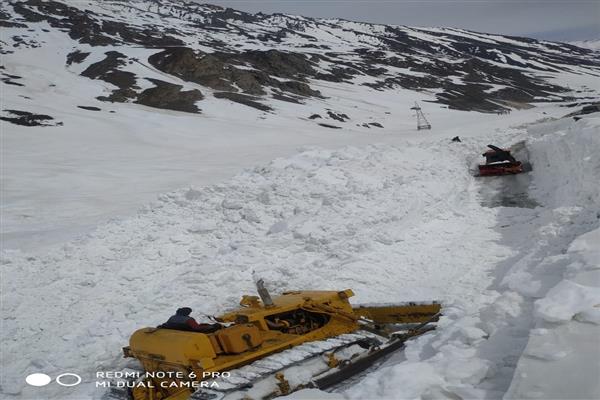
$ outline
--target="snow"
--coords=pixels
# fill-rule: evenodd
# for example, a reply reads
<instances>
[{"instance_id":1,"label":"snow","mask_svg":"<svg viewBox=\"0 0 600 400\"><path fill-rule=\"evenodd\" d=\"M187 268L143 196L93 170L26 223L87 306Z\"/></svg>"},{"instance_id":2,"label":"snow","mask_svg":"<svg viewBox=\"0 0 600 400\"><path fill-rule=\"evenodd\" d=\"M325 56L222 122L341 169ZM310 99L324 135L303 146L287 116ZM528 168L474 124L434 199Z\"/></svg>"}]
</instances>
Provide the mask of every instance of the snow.
<instances>
[{"instance_id":1,"label":"snow","mask_svg":"<svg viewBox=\"0 0 600 400\"><path fill-rule=\"evenodd\" d=\"M37 30L49 29L48 38L55 46L27 49L6 56L6 72L23 76L24 88L5 84L3 107L52 115L65 125L40 129L10 125L2 131L2 157L4 161L2 214L3 220L1 236L4 248L38 249L42 246L64 242L86 233L98 224L113 218L131 215L142 204L152 201L159 193L187 186L210 184L229 178L242 169L266 162L277 156L290 156L309 144L332 148L350 144L363 145L374 143L402 144L405 139L418 139L424 136L415 130L415 122L410 110L415 100L433 100L432 94L400 90L381 92L358 84L310 82L328 98L315 99L302 106L272 100L276 113L263 113L239 104L214 98L210 89L169 76L137 62L124 67L139 76L148 76L185 86L185 90L200 89L207 98L198 103L203 112L198 115L155 109L132 103L114 104L97 101L96 96L105 95L113 85L77 75L89 65L104 58L104 53L111 50L124 51L140 60L156 51L131 47L111 47L95 48L82 46L82 50L93 52L82 64L64 68L65 56L74 49L65 44L67 35L43 24ZM470 136L490 132L490 125L499 130L543 116L542 109L486 119L474 113L451 111L432 103L423 107L434 128L426 137ZM350 115L352 119L341 131L322 127L305 118L315 113L324 114L327 108ZM357 126L365 122L380 122L385 128L373 129ZM78 105L99 107L101 111L82 111ZM563 112L550 106L550 112ZM138 79L146 87L148 81ZM36 63L44 58L45 64Z\"/></svg>"},{"instance_id":2,"label":"snow","mask_svg":"<svg viewBox=\"0 0 600 400\"><path fill-rule=\"evenodd\" d=\"M568 280L564 280L550 290L544 298L535 302L535 315L539 318L549 322L566 322L576 318L580 321L587 322L600 323L600 290L595 287L590 287L572 282Z\"/></svg>"},{"instance_id":3,"label":"snow","mask_svg":"<svg viewBox=\"0 0 600 400\"><path fill-rule=\"evenodd\" d=\"M600 356L599 336L600 312L600 258L598 252L600 229L597 228L579 236L569 245L567 252L569 264L563 270L563 279L540 299L535 302L536 328L532 330L524 354L518 364L514 379L505 398L560 398L573 397L574 393L579 398L597 398L600 394L600 385L597 380L600 370L598 363ZM568 380L560 379L565 376L573 377Z\"/></svg>"},{"instance_id":4,"label":"snow","mask_svg":"<svg viewBox=\"0 0 600 400\"><path fill-rule=\"evenodd\" d=\"M319 390L315 389L304 389L293 393L283 398L290 400L341 400L345 398L339 394L335 393L331 393L323 392Z\"/></svg>"},{"instance_id":5,"label":"snow","mask_svg":"<svg viewBox=\"0 0 600 400\"><path fill-rule=\"evenodd\" d=\"M221 184L185 189L163 195L135 216L110 222L77 240L38 254L6 250L3 255L3 291L20 288L2 302L6 315L22 315L30 310L46 310L35 318L5 318L3 364L12 366L2 386L7 395L31 396L38 392L49 398L99 397L92 378L95 370L122 366L119 351L136 327L161 323L183 300L198 313L212 315L235 305L242 293L252 293L252 270L263 277L272 291L315 288L330 289L352 288L356 293L355 303L441 300L445 310L437 331L413 341L407 348L404 363L394 359L341 393L348 398L364 398L368 392L382 398L402 398L451 396L496 397L508 390L519 356L556 363L569 359L569 352L542 347L524 351L533 321L552 315L579 325L594 318L593 307L598 300L592 289L579 290L583 283L564 284L552 290L561 280L555 270L588 271L590 267L571 265L593 259L595 232L574 242L577 234L598 225L597 218L580 223L592 213L597 189L592 183L598 160L590 155L597 146L597 119L565 120L530 127L528 144L534 166L533 183L543 207L530 208L483 207L481 183L469 174L470 158L491 141L505 146L506 133L464 138L462 145L435 138L404 141L403 146L374 145L333 150L314 148L246 171ZM41 369L49 375L71 370L81 374L85 382L67 395L57 387L25 388L20 377ZM587 164L581 172L568 168L567 157ZM558 308L555 295L573 299ZM573 242L565 260L558 250ZM525 135L525 130L515 129L511 142ZM533 289L518 282L539 282ZM528 273L527 278L511 279ZM66 323L76 317L76 324Z\"/></svg>"},{"instance_id":6,"label":"snow","mask_svg":"<svg viewBox=\"0 0 600 400\"><path fill-rule=\"evenodd\" d=\"M496 297L492 295L479 313L468 315L460 310L445 315L454 320L451 324L442 323L443 331L434 336L419 339L408 349L405 362L388 366L371 374L361 382L349 388L346 393L352 399L376 392L378 397L413 398L434 396L472 398L598 398L600 387L597 382L600 355L598 319L600 300L600 260L597 256L599 189L595 179L600 165L593 155L600 145L596 132L600 124L598 117L576 122L567 119L532 126L529 130L528 148L533 166L533 192L543 207L502 209L498 217L499 226L506 231L504 243L511 244L516 253L499 264L495 272L502 283L487 290L498 290ZM416 375L410 371L422 371L416 383L406 382L395 384L391 374L396 369L411 377ZM583 375L573 378L573 370ZM569 248L565 255L561 248ZM429 382L421 387L421 380Z\"/></svg>"},{"instance_id":7,"label":"snow","mask_svg":"<svg viewBox=\"0 0 600 400\"><path fill-rule=\"evenodd\" d=\"M270 100L277 112L263 113L238 104L213 98L212 91L136 63L124 67L129 71L199 89L208 97L199 103L203 114L194 115L129 104L108 104L93 99L109 90L111 85L81 77L79 73L114 47L81 49L93 51L83 64L65 68L66 34L41 24L51 45L5 55L7 72L23 76L24 89L3 85L3 107L50 114L65 125L40 129L2 124L2 366L2 398L97 399L104 393L94 387L95 371L122 369L121 349L136 328L161 324L179 305L190 305L196 315L213 315L235 306L242 294L254 294L252 274L263 277L271 292L302 289L354 289L353 304L441 301L444 314L436 330L410 342L404 352L393 355L384 364L334 393L306 390L288 396L295 399L437 398L599 398L600 320L599 137L600 117L593 113L578 121L560 117L570 111L557 103L497 116L461 112L423 101L434 99L432 92L382 91L344 83L310 82L326 96L298 106ZM514 177L475 179L471 172L488 142L507 147L523 140L534 171ZM350 41L373 44L367 25L336 20L307 31L341 51L351 50ZM68 371L82 375L83 383L74 388L26 386L24 376L41 372L54 376ZM401 28L414 38L445 44L435 33L446 33L522 45L518 40L457 30ZM351 121L338 130L324 129L306 117L329 109L351 115ZM563 72L552 75L555 82L574 88L598 86L594 77ZM410 108L418 99L434 127L431 131L417 132ZM153 51L127 47L128 54L145 58ZM382 122L381 130L362 128L362 122ZM100 112L82 111L77 105L102 107ZM335 30L337 22L359 33ZM512 199L512 187L525 192ZM92 3L88 6L104 10L105 3ZM264 47L247 42L245 48ZM449 142L457 134L463 142Z\"/></svg>"},{"instance_id":8,"label":"snow","mask_svg":"<svg viewBox=\"0 0 600 400\"><path fill-rule=\"evenodd\" d=\"M600 39L595 39L597 40L589 40L575 41L569 42L569 44L580 47L592 50L596 50L596 51L600 50Z\"/></svg>"}]
</instances>

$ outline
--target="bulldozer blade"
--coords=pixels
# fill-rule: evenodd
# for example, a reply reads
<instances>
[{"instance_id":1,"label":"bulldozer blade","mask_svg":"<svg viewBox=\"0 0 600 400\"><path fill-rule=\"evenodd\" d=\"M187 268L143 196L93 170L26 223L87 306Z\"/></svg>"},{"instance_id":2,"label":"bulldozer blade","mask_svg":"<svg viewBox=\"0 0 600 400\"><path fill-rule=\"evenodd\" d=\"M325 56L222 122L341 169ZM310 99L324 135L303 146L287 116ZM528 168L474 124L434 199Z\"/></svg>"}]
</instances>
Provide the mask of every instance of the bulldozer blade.
<instances>
[{"instance_id":1,"label":"bulldozer blade","mask_svg":"<svg viewBox=\"0 0 600 400\"><path fill-rule=\"evenodd\" d=\"M373 351L371 354L352 362L347 365L340 368L338 370L323 377L313 380L312 385L320 390L324 390L335 386L373 366L378 360L392 353L405 347L405 340L398 338L390 345L382 349Z\"/></svg>"},{"instance_id":2,"label":"bulldozer blade","mask_svg":"<svg viewBox=\"0 0 600 400\"><path fill-rule=\"evenodd\" d=\"M405 342L415 337L419 336L435 329L436 328L428 323L438 320L440 314L436 313L431 316L406 334L394 336L388 344L384 347L377 346L372 348L368 355L357 359L339 367L333 372L312 380L312 386L322 390L328 389L340 384L350 378L361 373L376 364L378 361L394 352L405 348Z\"/></svg>"},{"instance_id":3,"label":"bulldozer blade","mask_svg":"<svg viewBox=\"0 0 600 400\"><path fill-rule=\"evenodd\" d=\"M365 305L353 306L353 312L357 317L367 319L372 321L376 324L404 324L419 323L437 321L436 314L440 314L441 304L434 302L432 303L410 303L383 305Z\"/></svg>"}]
</instances>

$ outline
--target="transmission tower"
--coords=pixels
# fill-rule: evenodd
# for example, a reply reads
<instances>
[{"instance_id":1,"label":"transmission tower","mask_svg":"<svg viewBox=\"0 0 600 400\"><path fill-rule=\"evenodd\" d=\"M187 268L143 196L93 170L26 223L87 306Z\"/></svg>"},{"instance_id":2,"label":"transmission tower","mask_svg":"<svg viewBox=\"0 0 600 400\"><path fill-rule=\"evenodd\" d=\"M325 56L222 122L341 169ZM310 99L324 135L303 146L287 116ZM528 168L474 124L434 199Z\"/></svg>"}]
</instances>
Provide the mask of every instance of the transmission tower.
<instances>
[{"instance_id":1,"label":"transmission tower","mask_svg":"<svg viewBox=\"0 0 600 400\"><path fill-rule=\"evenodd\" d=\"M424 115L419 105L415 101L415 106L410 108L412 109L410 110L415 110L417 119L417 129L420 130L427 129L431 129L431 126L429 122Z\"/></svg>"}]
</instances>

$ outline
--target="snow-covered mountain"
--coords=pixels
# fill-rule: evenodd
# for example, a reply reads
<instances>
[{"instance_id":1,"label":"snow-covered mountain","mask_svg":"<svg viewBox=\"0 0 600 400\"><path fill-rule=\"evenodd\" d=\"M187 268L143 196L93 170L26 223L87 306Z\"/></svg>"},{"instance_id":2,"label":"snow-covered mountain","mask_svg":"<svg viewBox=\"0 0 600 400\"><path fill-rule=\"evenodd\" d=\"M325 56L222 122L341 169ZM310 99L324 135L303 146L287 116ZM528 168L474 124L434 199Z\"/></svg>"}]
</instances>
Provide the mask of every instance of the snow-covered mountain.
<instances>
[{"instance_id":1,"label":"snow-covered mountain","mask_svg":"<svg viewBox=\"0 0 600 400\"><path fill-rule=\"evenodd\" d=\"M568 43L570 44L579 47L588 49L598 51L600 50L600 39L597 39L593 40L588 40L574 41Z\"/></svg>"},{"instance_id":2,"label":"snow-covered mountain","mask_svg":"<svg viewBox=\"0 0 600 400\"><path fill-rule=\"evenodd\" d=\"M436 101L457 109L493 112L522 107L537 101L555 101L572 97L571 89L555 79L562 74L600 74L600 62L591 51L567 44L441 28L414 28L353 22L337 19L317 19L286 15L251 14L188 1L144 0L125 0L93 2L68 2L29 0L3 2L2 25L10 28L3 42L3 53L8 54L30 47L51 46L48 32L35 30L42 23L69 35L72 49L63 60L67 68L91 79L99 79L111 84L115 89L100 98L105 101L120 102L130 101L154 107L197 112L210 88L210 96L242 103L260 110L268 110L278 106L262 103L264 97L292 103L301 103L325 96L312 83L316 81L362 85L380 90L410 89L432 93ZM209 89L184 90L169 79L155 76L152 72L198 84ZM22 80L5 75L6 82L25 84ZM139 49L134 53L126 49L133 46Z\"/></svg>"},{"instance_id":3,"label":"snow-covered mountain","mask_svg":"<svg viewBox=\"0 0 600 400\"><path fill-rule=\"evenodd\" d=\"M363 143L398 140L397 132L413 132L414 122L410 109L418 99L435 126L457 127L457 134L464 134L457 123L481 121L471 113L449 115L446 108L499 114L567 99L577 102L591 101L600 76L600 63L592 51L565 44L442 28L414 28L285 15L250 14L189 1L130 0L126 1L10 1L0 3L1 48L2 122L11 133L4 140L3 157L5 166L2 238L9 247L33 246L81 233L103 220L132 211L158 194L194 182L212 183L274 156L294 153L297 147L308 144ZM35 198L45 199L42 209Z\"/></svg>"},{"instance_id":4,"label":"snow-covered mountain","mask_svg":"<svg viewBox=\"0 0 600 400\"><path fill-rule=\"evenodd\" d=\"M120 351L135 328L160 324L176 307L189 304L197 315L213 315L237 304L241 295L252 293L252 270L263 277L272 291L353 288L360 303L439 299L445 308L438 330L411 342L405 351L335 394L313 393L313 398L380 399L415 398L597 398L599 305L598 240L600 118L597 109L600 68L597 53L571 45L443 28L413 28L284 15L254 15L193 2L152 0L110 1L26 1L0 3L2 113L1 118L2 340L0 397L10 399L101 399L105 392L96 386L96 373L126 367ZM488 143L519 148L515 155L532 163L533 171L515 177L475 179L471 171ZM54 377L65 372L81 374L82 384L66 388L53 383L43 387L28 386L23 377L39 371ZM433 128L417 132L411 108L418 100ZM577 115L584 106L589 114Z\"/></svg>"}]
</instances>

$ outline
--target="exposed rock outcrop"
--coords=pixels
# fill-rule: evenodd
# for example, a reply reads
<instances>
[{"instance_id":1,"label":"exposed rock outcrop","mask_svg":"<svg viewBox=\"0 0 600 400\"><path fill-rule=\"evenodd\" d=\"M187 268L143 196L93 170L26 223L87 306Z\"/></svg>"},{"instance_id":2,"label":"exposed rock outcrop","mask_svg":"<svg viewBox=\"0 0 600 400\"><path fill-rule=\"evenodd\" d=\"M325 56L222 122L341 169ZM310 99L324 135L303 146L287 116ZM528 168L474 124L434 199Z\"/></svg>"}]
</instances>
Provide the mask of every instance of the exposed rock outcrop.
<instances>
[{"instance_id":1,"label":"exposed rock outcrop","mask_svg":"<svg viewBox=\"0 0 600 400\"><path fill-rule=\"evenodd\" d=\"M62 122L50 122L55 119L51 116L43 114L37 114L26 111L6 109L2 111L7 115L5 116L0 116L0 120L6 121L18 125L31 127L36 126L51 126L62 125Z\"/></svg>"},{"instance_id":2,"label":"exposed rock outcrop","mask_svg":"<svg viewBox=\"0 0 600 400\"><path fill-rule=\"evenodd\" d=\"M9 44L2 43L0 54L9 54L16 49L38 47L44 42L31 32L40 21L67 33L73 40L93 46L138 46L161 50L147 60L162 72L208 87L235 101L258 108L269 107L259 102L267 97L292 103L304 103L309 99L322 96L316 88L317 81L362 85L381 91L403 89L435 93L436 101L451 108L484 112L504 112L513 107L528 107L532 102L568 100L570 89L554 84L553 74L570 73L600 75L600 62L593 51L566 44L472 32L451 28L416 28L355 23L338 19L318 19L279 14L251 14L221 7L185 1L149 0L97 2L91 7L85 2L67 2L63 0L13 0L0 8L0 26L23 31L10 36ZM129 101L137 98L138 90L131 81L139 78L117 64L103 73L88 71L87 76L117 85L117 89L101 99L111 101ZM76 50L67 56L67 65L85 61L86 54ZM105 63L118 62L124 59L109 55ZM20 84L14 80L4 80L9 84Z\"/></svg>"},{"instance_id":3,"label":"exposed rock outcrop","mask_svg":"<svg viewBox=\"0 0 600 400\"><path fill-rule=\"evenodd\" d=\"M319 92L310 88L308 84L303 81L307 73L312 71L310 64L304 56L291 53L285 53L275 50L263 51L252 51L241 53L227 53L217 52L209 54L194 52L191 48L170 48L149 57L150 64L162 71L189 81L194 82L221 91L238 92L238 87L246 95L265 95L268 87L299 96L320 96ZM280 100L297 102L297 99L280 96ZM271 75L289 79L285 80L274 79Z\"/></svg>"},{"instance_id":4,"label":"exposed rock outcrop","mask_svg":"<svg viewBox=\"0 0 600 400\"><path fill-rule=\"evenodd\" d=\"M147 79L156 85L154 88L150 88L145 90L138 95L134 102L152 107L194 113L201 111L195 103L203 98L202 93L196 89L186 91L182 91L182 86L173 84L155 79Z\"/></svg>"},{"instance_id":5,"label":"exposed rock outcrop","mask_svg":"<svg viewBox=\"0 0 600 400\"><path fill-rule=\"evenodd\" d=\"M273 110L268 106L259 102L260 98L258 97L250 96L238 93L226 92L217 92L213 94L217 98L222 98L226 99L255 108L261 111L268 111Z\"/></svg>"}]
</instances>

